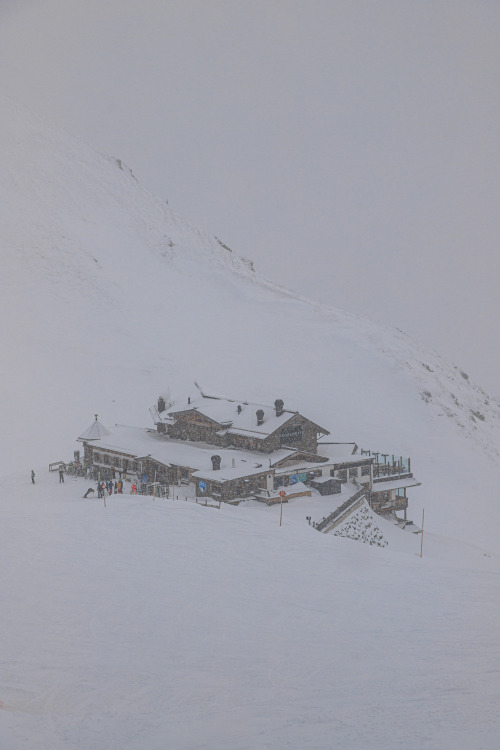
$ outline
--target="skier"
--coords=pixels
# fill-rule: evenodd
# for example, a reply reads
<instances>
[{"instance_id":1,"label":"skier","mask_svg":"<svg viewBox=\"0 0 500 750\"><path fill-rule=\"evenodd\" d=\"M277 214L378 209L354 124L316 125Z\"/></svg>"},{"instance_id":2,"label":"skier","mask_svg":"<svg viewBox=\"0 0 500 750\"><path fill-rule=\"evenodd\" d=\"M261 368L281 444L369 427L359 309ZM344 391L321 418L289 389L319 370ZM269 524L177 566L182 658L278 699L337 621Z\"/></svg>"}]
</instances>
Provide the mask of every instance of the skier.
<instances>
[{"instance_id":1,"label":"skier","mask_svg":"<svg viewBox=\"0 0 500 750\"><path fill-rule=\"evenodd\" d=\"M133 495L137 495L137 487L135 481L134 483L133 481L131 490Z\"/></svg>"},{"instance_id":2,"label":"skier","mask_svg":"<svg viewBox=\"0 0 500 750\"><path fill-rule=\"evenodd\" d=\"M35 483L35 474L34 470L31 470L31 480L34 485Z\"/></svg>"},{"instance_id":3,"label":"skier","mask_svg":"<svg viewBox=\"0 0 500 750\"><path fill-rule=\"evenodd\" d=\"M59 483L64 483L64 472L62 464L59 468Z\"/></svg>"}]
</instances>

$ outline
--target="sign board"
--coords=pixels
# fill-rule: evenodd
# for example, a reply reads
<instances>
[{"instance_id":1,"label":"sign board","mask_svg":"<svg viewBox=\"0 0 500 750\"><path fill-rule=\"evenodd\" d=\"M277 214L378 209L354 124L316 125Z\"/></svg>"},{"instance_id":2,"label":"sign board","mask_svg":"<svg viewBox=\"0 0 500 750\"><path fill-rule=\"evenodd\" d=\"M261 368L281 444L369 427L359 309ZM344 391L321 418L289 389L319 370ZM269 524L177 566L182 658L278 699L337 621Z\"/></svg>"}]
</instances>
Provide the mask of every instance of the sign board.
<instances>
[{"instance_id":1,"label":"sign board","mask_svg":"<svg viewBox=\"0 0 500 750\"><path fill-rule=\"evenodd\" d=\"M284 428L280 433L280 444L283 445L301 443L303 438L303 432L301 424Z\"/></svg>"},{"instance_id":2,"label":"sign board","mask_svg":"<svg viewBox=\"0 0 500 750\"><path fill-rule=\"evenodd\" d=\"M280 497L286 497L286 491L282 490L279 493Z\"/></svg>"},{"instance_id":3,"label":"sign board","mask_svg":"<svg viewBox=\"0 0 500 750\"><path fill-rule=\"evenodd\" d=\"M202 492L205 492L206 490L206 485L205 481L200 480L202 481L199 482L199 487Z\"/></svg>"}]
</instances>

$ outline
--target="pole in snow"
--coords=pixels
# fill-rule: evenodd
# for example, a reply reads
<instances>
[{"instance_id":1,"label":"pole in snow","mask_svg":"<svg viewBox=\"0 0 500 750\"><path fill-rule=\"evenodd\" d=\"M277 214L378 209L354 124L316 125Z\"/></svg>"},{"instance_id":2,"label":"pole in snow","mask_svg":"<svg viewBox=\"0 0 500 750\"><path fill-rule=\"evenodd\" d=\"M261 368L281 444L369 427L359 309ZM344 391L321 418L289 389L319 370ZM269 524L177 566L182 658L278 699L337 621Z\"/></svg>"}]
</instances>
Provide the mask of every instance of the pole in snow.
<instances>
[{"instance_id":1,"label":"pole in snow","mask_svg":"<svg viewBox=\"0 0 500 750\"><path fill-rule=\"evenodd\" d=\"M279 494L280 494L280 500L281 498L280 507L280 527L282 524L282 515L283 501L283 497L287 496L286 495L286 492L283 490L281 490Z\"/></svg>"},{"instance_id":2,"label":"pole in snow","mask_svg":"<svg viewBox=\"0 0 500 750\"><path fill-rule=\"evenodd\" d=\"M423 508L422 517L422 524L421 539L421 543L420 558L422 558L423 545L424 525L424 510Z\"/></svg>"}]
</instances>

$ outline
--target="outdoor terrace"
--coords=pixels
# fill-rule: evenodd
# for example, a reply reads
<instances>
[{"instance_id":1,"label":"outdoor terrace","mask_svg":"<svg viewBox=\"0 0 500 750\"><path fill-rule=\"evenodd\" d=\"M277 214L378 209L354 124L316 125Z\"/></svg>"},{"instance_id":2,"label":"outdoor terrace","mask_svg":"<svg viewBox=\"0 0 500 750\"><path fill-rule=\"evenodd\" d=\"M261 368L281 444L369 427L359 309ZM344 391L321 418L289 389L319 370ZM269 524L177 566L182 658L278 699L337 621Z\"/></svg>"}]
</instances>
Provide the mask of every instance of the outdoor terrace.
<instances>
[{"instance_id":1,"label":"outdoor terrace","mask_svg":"<svg viewBox=\"0 0 500 750\"><path fill-rule=\"evenodd\" d=\"M411 462L410 457L399 456L392 454L387 454L375 451L361 449L361 455L372 457L375 459L373 463L373 477L375 482L378 479L383 479L394 476L399 478L412 477L411 468Z\"/></svg>"}]
</instances>

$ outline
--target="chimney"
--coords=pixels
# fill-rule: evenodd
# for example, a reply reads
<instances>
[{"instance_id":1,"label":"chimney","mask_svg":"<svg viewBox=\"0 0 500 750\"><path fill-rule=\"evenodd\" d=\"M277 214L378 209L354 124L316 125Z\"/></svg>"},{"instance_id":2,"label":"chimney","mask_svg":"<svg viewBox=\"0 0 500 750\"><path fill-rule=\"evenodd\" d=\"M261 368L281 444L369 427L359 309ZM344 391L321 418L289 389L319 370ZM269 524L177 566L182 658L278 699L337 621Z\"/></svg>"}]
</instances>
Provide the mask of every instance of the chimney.
<instances>
[{"instance_id":1,"label":"chimney","mask_svg":"<svg viewBox=\"0 0 500 750\"><path fill-rule=\"evenodd\" d=\"M284 404L283 400L279 399L276 399L274 403L275 408L277 417L281 416L284 410Z\"/></svg>"},{"instance_id":2,"label":"chimney","mask_svg":"<svg viewBox=\"0 0 500 750\"><path fill-rule=\"evenodd\" d=\"M189 395L188 398L188 406L191 402L190 396Z\"/></svg>"},{"instance_id":3,"label":"chimney","mask_svg":"<svg viewBox=\"0 0 500 750\"><path fill-rule=\"evenodd\" d=\"M263 424L264 418L264 411L261 409L260 409L256 411L257 425L258 426Z\"/></svg>"},{"instance_id":4,"label":"chimney","mask_svg":"<svg viewBox=\"0 0 500 750\"><path fill-rule=\"evenodd\" d=\"M221 457L218 455L213 455L211 458L213 471L216 471L220 470L221 462Z\"/></svg>"},{"instance_id":5,"label":"chimney","mask_svg":"<svg viewBox=\"0 0 500 750\"><path fill-rule=\"evenodd\" d=\"M158 399L158 412L161 413L166 410L165 409L166 407L165 400L162 395Z\"/></svg>"}]
</instances>

